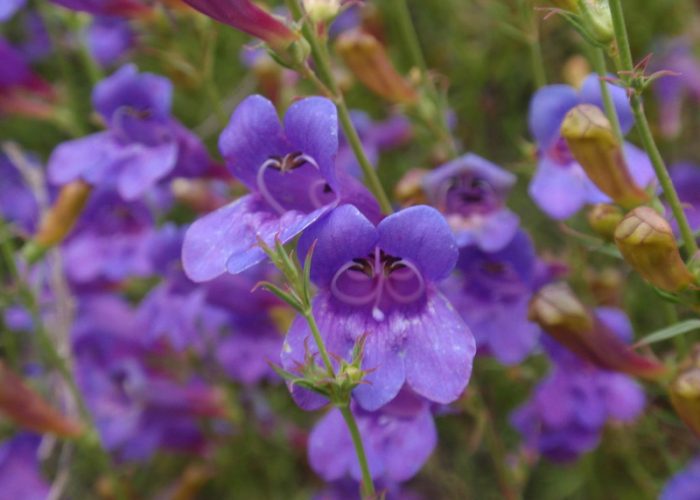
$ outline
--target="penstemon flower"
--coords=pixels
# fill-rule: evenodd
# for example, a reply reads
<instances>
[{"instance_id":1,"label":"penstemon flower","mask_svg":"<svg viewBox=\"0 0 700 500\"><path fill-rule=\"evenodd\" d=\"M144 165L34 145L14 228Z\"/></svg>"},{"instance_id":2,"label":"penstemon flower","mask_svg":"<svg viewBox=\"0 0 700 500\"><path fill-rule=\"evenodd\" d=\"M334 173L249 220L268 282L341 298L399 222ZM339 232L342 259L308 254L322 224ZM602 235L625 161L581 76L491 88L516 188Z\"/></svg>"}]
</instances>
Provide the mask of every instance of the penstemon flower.
<instances>
[{"instance_id":1,"label":"penstemon flower","mask_svg":"<svg viewBox=\"0 0 700 500\"><path fill-rule=\"evenodd\" d=\"M144 1L138 0L49 0L68 9L89 13L94 15L117 16L133 16L146 14L151 10Z\"/></svg>"},{"instance_id":2,"label":"penstemon flower","mask_svg":"<svg viewBox=\"0 0 700 500\"><path fill-rule=\"evenodd\" d=\"M349 360L357 342L364 338L362 369L368 372L364 384L357 387L353 393L360 406L369 411L378 409L393 399L405 384L422 397L438 403L449 403L457 399L467 385L475 349L474 338L462 319L436 287L453 269L458 255L456 243L444 218L433 208L422 206L409 208L388 217L375 226L353 206L343 205L304 234L299 243L299 254L303 256L316 241L310 272L312 280L318 285L319 291L313 303L313 312L329 353ZM307 322L299 316L290 327L282 353L282 364L287 371L295 371L308 352L315 352L315 347L307 340L311 334ZM298 404L308 410L324 405L322 397L295 386L291 390Z\"/></svg>"},{"instance_id":3,"label":"penstemon flower","mask_svg":"<svg viewBox=\"0 0 700 500\"><path fill-rule=\"evenodd\" d=\"M49 483L42 475L38 454L41 438L36 435L23 433L4 439L0 444L0 484L2 484L2 494L7 498L22 498L36 500L48 498L51 488Z\"/></svg>"},{"instance_id":4,"label":"penstemon flower","mask_svg":"<svg viewBox=\"0 0 700 500\"><path fill-rule=\"evenodd\" d=\"M283 128L270 101L260 96L251 96L242 102L233 114L229 124L220 136L219 147L232 173L251 190L250 194L197 220L186 233L183 251L184 270L191 279L198 282L210 280L226 272L238 273L264 260L264 252L258 245L258 237L270 246L277 236L282 243L288 242L345 199L359 205L374 218L378 217L378 206L367 190L348 175L340 172L336 175L335 158L338 147L338 121L335 106L330 100L318 97L304 99L291 106L285 115Z\"/></svg>"},{"instance_id":5,"label":"penstemon flower","mask_svg":"<svg viewBox=\"0 0 700 500\"><path fill-rule=\"evenodd\" d=\"M486 252L500 251L514 238L519 226L519 217L506 207L505 200L516 181L515 176L492 163L474 154L467 154L434 170L423 177L423 187L429 200L443 213L455 233L458 245L462 247L474 245Z\"/></svg>"}]
</instances>

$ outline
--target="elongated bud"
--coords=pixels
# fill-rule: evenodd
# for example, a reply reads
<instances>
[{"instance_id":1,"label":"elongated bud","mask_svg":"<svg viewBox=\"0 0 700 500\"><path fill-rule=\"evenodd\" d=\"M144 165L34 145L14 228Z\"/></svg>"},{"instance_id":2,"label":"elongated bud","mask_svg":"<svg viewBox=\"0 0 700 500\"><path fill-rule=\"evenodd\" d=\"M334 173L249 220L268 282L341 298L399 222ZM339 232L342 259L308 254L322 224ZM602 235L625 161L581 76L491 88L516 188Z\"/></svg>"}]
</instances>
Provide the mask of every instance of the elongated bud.
<instances>
[{"instance_id":1,"label":"elongated bud","mask_svg":"<svg viewBox=\"0 0 700 500\"><path fill-rule=\"evenodd\" d=\"M561 134L566 140L570 150L575 158L598 188L620 205L629 209L649 201L649 195L636 184L629 173L622 148L617 139L608 120L602 110L598 106L583 104L572 109L566 116L561 127Z\"/></svg>"},{"instance_id":2,"label":"elongated bud","mask_svg":"<svg viewBox=\"0 0 700 500\"><path fill-rule=\"evenodd\" d=\"M357 30L353 30L340 36L336 44L336 49L354 75L366 86L375 93L393 103L414 103L418 98L418 93L396 70L391 62L385 49L374 36Z\"/></svg>"},{"instance_id":3,"label":"elongated bud","mask_svg":"<svg viewBox=\"0 0 700 500\"><path fill-rule=\"evenodd\" d=\"M593 39L603 44L610 44L614 39L614 28L608 0L583 0L579 3L582 22Z\"/></svg>"},{"instance_id":4,"label":"elongated bud","mask_svg":"<svg viewBox=\"0 0 700 500\"><path fill-rule=\"evenodd\" d=\"M27 386L21 378L10 370L4 363L0 362L0 413L8 417L16 424L24 428L40 433L51 433L66 437L76 437L82 433L82 429L79 424L65 417L43 400L37 393Z\"/></svg>"},{"instance_id":5,"label":"elongated bud","mask_svg":"<svg viewBox=\"0 0 700 500\"><path fill-rule=\"evenodd\" d=\"M416 168L410 170L404 175L395 188L395 195L398 202L403 206L410 206L420 204L429 204L423 188L423 179L429 171L425 169Z\"/></svg>"},{"instance_id":6,"label":"elongated bud","mask_svg":"<svg viewBox=\"0 0 700 500\"><path fill-rule=\"evenodd\" d=\"M669 387L670 398L675 411L684 422L693 432L696 436L700 437L700 352L696 346L693 356L687 361Z\"/></svg>"},{"instance_id":7,"label":"elongated bud","mask_svg":"<svg viewBox=\"0 0 700 500\"><path fill-rule=\"evenodd\" d=\"M654 379L664 374L666 368L657 361L637 354L617 337L612 331L581 303L566 284L558 283L543 287L531 301L529 309L529 319L539 324L544 331L577 355L603 369L621 372L640 377Z\"/></svg>"},{"instance_id":8,"label":"elongated bud","mask_svg":"<svg viewBox=\"0 0 700 500\"><path fill-rule=\"evenodd\" d=\"M310 19L316 23L326 23L332 20L338 15L340 8L340 0L303 0L304 8Z\"/></svg>"},{"instance_id":9,"label":"elongated bud","mask_svg":"<svg viewBox=\"0 0 700 500\"><path fill-rule=\"evenodd\" d=\"M615 242L627 262L646 280L660 289L671 292L678 292L686 288L694 281L694 277L684 263L679 251L672 228L666 220L654 210L648 207L638 207L629 213L618 226L615 232Z\"/></svg>"},{"instance_id":10,"label":"elongated bud","mask_svg":"<svg viewBox=\"0 0 700 500\"><path fill-rule=\"evenodd\" d=\"M24 249L25 255L30 262L37 260L45 251L62 242L71 230L82 212L92 190L91 186L82 180L78 180L63 186L54 204L42 217L37 233Z\"/></svg>"},{"instance_id":11,"label":"elongated bud","mask_svg":"<svg viewBox=\"0 0 700 500\"><path fill-rule=\"evenodd\" d=\"M606 204L597 204L588 212L587 217L589 224L594 231L603 238L608 241L613 241L615 230L624 217L622 210L614 205Z\"/></svg>"}]
</instances>

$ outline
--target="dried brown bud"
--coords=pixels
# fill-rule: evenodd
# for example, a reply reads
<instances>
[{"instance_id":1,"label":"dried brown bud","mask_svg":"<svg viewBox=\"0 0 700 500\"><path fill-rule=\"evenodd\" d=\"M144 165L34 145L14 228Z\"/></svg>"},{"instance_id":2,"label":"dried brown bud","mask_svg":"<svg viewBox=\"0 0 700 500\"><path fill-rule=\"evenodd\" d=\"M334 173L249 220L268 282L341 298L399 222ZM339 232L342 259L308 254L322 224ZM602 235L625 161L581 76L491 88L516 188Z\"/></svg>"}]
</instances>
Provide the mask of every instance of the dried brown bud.
<instances>
[{"instance_id":1,"label":"dried brown bud","mask_svg":"<svg viewBox=\"0 0 700 500\"><path fill-rule=\"evenodd\" d=\"M671 226L661 215L651 208L647 207L638 207L630 212L618 226L615 232L615 242L627 262L646 280L660 289L671 292L678 292L688 287L695 279L686 266L681 257Z\"/></svg>"},{"instance_id":2,"label":"dried brown bud","mask_svg":"<svg viewBox=\"0 0 700 500\"><path fill-rule=\"evenodd\" d=\"M637 354L578 300L569 287L564 282L543 287L532 299L529 310L529 319L539 324L544 331L577 355L601 368L651 379L657 378L665 373L665 367L657 361Z\"/></svg>"},{"instance_id":3,"label":"dried brown bud","mask_svg":"<svg viewBox=\"0 0 700 500\"><path fill-rule=\"evenodd\" d=\"M45 248L49 248L58 244L67 236L82 212L92 190L91 186L83 181L79 180L67 184L62 187L54 204L43 216L38 230L33 240L37 244Z\"/></svg>"},{"instance_id":4,"label":"dried brown bud","mask_svg":"<svg viewBox=\"0 0 700 500\"><path fill-rule=\"evenodd\" d=\"M613 205L607 204L597 204L591 208L587 215L588 222L592 229L601 237L608 241L613 241L615 230L624 217L624 214L621 209Z\"/></svg>"},{"instance_id":5,"label":"dried brown bud","mask_svg":"<svg viewBox=\"0 0 700 500\"><path fill-rule=\"evenodd\" d=\"M700 438L700 354L697 349L692 357L687 361L669 387L670 398L673 406L679 416L690 429Z\"/></svg>"},{"instance_id":6,"label":"dried brown bud","mask_svg":"<svg viewBox=\"0 0 700 500\"><path fill-rule=\"evenodd\" d=\"M375 93L393 103L414 103L418 98L418 93L395 69L385 49L373 35L356 30L343 33L336 43L336 49L354 75L366 86Z\"/></svg>"},{"instance_id":7,"label":"dried brown bud","mask_svg":"<svg viewBox=\"0 0 700 500\"><path fill-rule=\"evenodd\" d=\"M561 134L565 139L574 157L583 168L588 176L599 189L623 207L630 209L647 202L650 198L648 194L636 184L630 175L621 145L618 141L607 118L602 110L595 105L583 104L575 107L566 115L561 127Z\"/></svg>"}]
</instances>

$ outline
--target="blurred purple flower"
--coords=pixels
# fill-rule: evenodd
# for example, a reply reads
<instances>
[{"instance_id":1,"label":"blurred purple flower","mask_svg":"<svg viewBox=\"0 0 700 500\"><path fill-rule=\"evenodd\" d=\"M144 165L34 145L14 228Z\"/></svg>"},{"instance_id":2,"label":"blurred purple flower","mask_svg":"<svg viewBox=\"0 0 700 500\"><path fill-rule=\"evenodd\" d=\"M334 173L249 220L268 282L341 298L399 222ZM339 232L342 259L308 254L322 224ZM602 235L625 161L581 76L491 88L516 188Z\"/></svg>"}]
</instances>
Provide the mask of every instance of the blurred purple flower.
<instances>
[{"instance_id":1,"label":"blurred purple flower","mask_svg":"<svg viewBox=\"0 0 700 500\"><path fill-rule=\"evenodd\" d=\"M282 127L272 102L256 94L244 100L233 113L229 124L220 136L219 147L232 173L253 192L209 214L193 223L186 235L183 250L183 265L189 277L198 282L210 280L226 272L238 273L262 261L265 255L258 245L258 237L271 246L276 236L285 244L346 198L370 212L379 214L376 202L362 186L348 175L336 175L335 161L338 145L338 122L335 105L328 99L317 97L307 98L293 104L287 112Z\"/></svg>"},{"instance_id":2,"label":"blurred purple flower","mask_svg":"<svg viewBox=\"0 0 700 500\"><path fill-rule=\"evenodd\" d=\"M108 125L108 130L63 143L56 148L49 159L48 175L51 182L62 185L80 178L93 185L114 185L124 199L133 200L142 196L157 183L173 174L194 169L202 175L212 166L203 145L191 132L170 116L170 109L172 98L172 84L166 78L148 73L139 74L135 65L126 65L96 86L92 95L93 106Z\"/></svg>"},{"instance_id":3,"label":"blurred purple flower","mask_svg":"<svg viewBox=\"0 0 700 500\"><path fill-rule=\"evenodd\" d=\"M3 0L0 4L0 22L4 22L8 20L20 9L26 4L26 0Z\"/></svg>"},{"instance_id":4,"label":"blurred purple flower","mask_svg":"<svg viewBox=\"0 0 700 500\"><path fill-rule=\"evenodd\" d=\"M310 278L320 287L313 303L313 312L329 352L348 359L360 337L365 336L363 369L370 370L363 383L352 394L363 408L373 411L392 400L406 383L416 393L432 401L448 404L458 398L468 383L475 346L472 334L444 296L437 289L435 285L451 274L459 254L451 230L442 216L435 209L425 206L412 207L387 217L376 227L353 206L345 205L338 208L303 235L299 242L298 254L304 256L316 240ZM306 340L312 336L307 322L298 316L290 328L282 353L282 363L286 370L294 370L305 359L305 346L315 353L316 346ZM318 408L325 403L322 397L295 386L291 391L299 405L306 409Z\"/></svg>"},{"instance_id":5,"label":"blurred purple flower","mask_svg":"<svg viewBox=\"0 0 700 500\"><path fill-rule=\"evenodd\" d=\"M25 55L15 47L0 37L0 113L12 113L42 118L50 117L53 113L51 102L55 97L55 92L51 86L32 70Z\"/></svg>"},{"instance_id":6,"label":"blurred purple flower","mask_svg":"<svg viewBox=\"0 0 700 500\"><path fill-rule=\"evenodd\" d=\"M53 47L49 35L45 22L39 13L35 10L31 10L26 13L24 17L24 32L20 48L30 61L35 61L44 58L51 53Z\"/></svg>"},{"instance_id":7,"label":"blurred purple flower","mask_svg":"<svg viewBox=\"0 0 700 500\"><path fill-rule=\"evenodd\" d=\"M85 33L85 40L89 50L94 59L103 67L110 66L116 62L133 46L135 39L135 34L128 21L122 18L100 16L94 18Z\"/></svg>"},{"instance_id":8,"label":"blurred purple flower","mask_svg":"<svg viewBox=\"0 0 700 500\"><path fill-rule=\"evenodd\" d=\"M40 441L40 437L32 434L18 434L13 437L7 438L0 443L0 484L2 488L0 492L0 498L6 499L41 500L48 498L50 490L50 485L42 476L38 455L38 449Z\"/></svg>"},{"instance_id":9,"label":"blurred purple flower","mask_svg":"<svg viewBox=\"0 0 700 500\"><path fill-rule=\"evenodd\" d=\"M654 72L659 71L668 71L677 73L662 77L655 81L653 88L658 103L660 132L666 137L673 138L681 133L683 106L689 97L696 101L700 101L700 63L695 56L690 43L686 40L680 38L669 41L661 46L650 70Z\"/></svg>"},{"instance_id":10,"label":"blurred purple flower","mask_svg":"<svg viewBox=\"0 0 700 500\"><path fill-rule=\"evenodd\" d=\"M34 230L38 222L39 210L35 197L24 181L21 174L8 157L0 152L0 215L4 220L15 224L30 235Z\"/></svg>"},{"instance_id":11,"label":"blurred purple flower","mask_svg":"<svg viewBox=\"0 0 700 500\"><path fill-rule=\"evenodd\" d=\"M535 276L537 261L534 247L529 237L520 230L507 246L498 252L486 253L475 247L462 248L457 266L457 273L448 279L442 289L474 334L479 354L494 355L503 364L510 365L519 363L525 359L537 345L540 334L539 327L528 320L528 304L536 285Z\"/></svg>"},{"instance_id":12,"label":"blurred purple flower","mask_svg":"<svg viewBox=\"0 0 700 500\"><path fill-rule=\"evenodd\" d=\"M184 379L170 375L175 366L168 362L167 353L146 347L142 341L142 333L129 306L115 296L82 296L79 314L73 330L73 344L76 360L78 381L93 414L102 440L106 448L116 453L122 460L133 461L145 460L160 449L200 453L206 444L198 423L199 418L221 416L223 412L221 394L195 378ZM149 359L158 360L157 366L168 366L168 372L154 368L157 363L149 364Z\"/></svg>"},{"instance_id":13,"label":"blurred purple flower","mask_svg":"<svg viewBox=\"0 0 700 500\"><path fill-rule=\"evenodd\" d=\"M125 202L116 192L109 190L98 190L91 195L82 215L70 236L63 246L66 274L73 284L77 286L91 285L104 282L109 283L118 282L128 277L149 275L153 271L149 256L149 250L153 235L154 219L148 207L141 201Z\"/></svg>"},{"instance_id":14,"label":"blurred purple flower","mask_svg":"<svg viewBox=\"0 0 700 500\"><path fill-rule=\"evenodd\" d=\"M51 2L69 9L89 13L94 15L115 16L131 16L142 15L150 12L150 8L143 2L139 0L50 0Z\"/></svg>"},{"instance_id":15,"label":"blurred purple flower","mask_svg":"<svg viewBox=\"0 0 700 500\"><path fill-rule=\"evenodd\" d=\"M529 193L538 206L548 215L555 219L565 219L573 215L586 204L608 202L609 198L600 191L586 175L582 167L576 162L560 132L560 128L564 118L571 109L580 104L593 104L603 109L598 75L592 74L586 78L580 90L567 85L549 85L542 88L534 95L530 105L528 122L530 131L536 142L539 150L538 169L529 187ZM639 186L645 187L655 178L651 164L645 153L629 143L625 143L624 152L631 175ZM627 133L633 125L633 115L625 91L619 87L607 83L615 105L623 133Z\"/></svg>"},{"instance_id":16,"label":"blurred purple flower","mask_svg":"<svg viewBox=\"0 0 700 500\"><path fill-rule=\"evenodd\" d=\"M700 500L700 458L695 458L681 471L674 475L666 485L660 495L660 500Z\"/></svg>"},{"instance_id":17,"label":"blurred purple flower","mask_svg":"<svg viewBox=\"0 0 700 500\"><path fill-rule=\"evenodd\" d=\"M536 387L533 397L512 414L511 422L524 438L526 448L540 453L551 460L559 462L568 462L595 448L599 442L604 426L608 420L630 422L640 415L646 405L643 389L629 376L599 369L577 357L554 341L548 340L544 342L555 362L552 373ZM631 336L631 325L623 312L615 309L600 308L596 311L601 321L623 338Z\"/></svg>"},{"instance_id":18,"label":"blurred purple flower","mask_svg":"<svg viewBox=\"0 0 700 500\"><path fill-rule=\"evenodd\" d=\"M514 175L474 154L467 154L440 167L423 177L423 188L429 200L443 213L455 233L459 247L474 245L486 252L498 251L505 247L514 237L519 227L519 217L509 210L505 204L506 196L517 181Z\"/></svg>"},{"instance_id":19,"label":"blurred purple flower","mask_svg":"<svg viewBox=\"0 0 700 500\"><path fill-rule=\"evenodd\" d=\"M689 223L693 230L700 230L700 168L696 165L688 163L680 163L671 166L671 176L679 197L684 206L684 210Z\"/></svg>"},{"instance_id":20,"label":"blurred purple flower","mask_svg":"<svg viewBox=\"0 0 700 500\"><path fill-rule=\"evenodd\" d=\"M370 470L373 479L389 484L394 484L408 480L418 473L433 451L437 443L437 433L428 402L405 390L392 401L377 411L372 412L366 411L354 404L351 409L356 419L366 452ZM326 481L337 481L349 476L356 481L360 482L362 478L359 464L349 431L339 409L332 409L316 425L310 434L308 448L309 461L313 470Z\"/></svg>"}]
</instances>

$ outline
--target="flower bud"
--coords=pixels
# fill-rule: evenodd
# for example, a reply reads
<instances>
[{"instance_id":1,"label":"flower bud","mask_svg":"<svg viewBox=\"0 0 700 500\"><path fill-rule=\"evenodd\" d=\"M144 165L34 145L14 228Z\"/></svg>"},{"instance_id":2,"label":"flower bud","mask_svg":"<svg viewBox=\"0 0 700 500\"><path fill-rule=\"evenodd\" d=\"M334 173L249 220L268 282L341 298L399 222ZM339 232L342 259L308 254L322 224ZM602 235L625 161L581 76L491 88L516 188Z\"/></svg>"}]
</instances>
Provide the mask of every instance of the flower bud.
<instances>
[{"instance_id":1,"label":"flower bud","mask_svg":"<svg viewBox=\"0 0 700 500\"><path fill-rule=\"evenodd\" d=\"M558 283L543 287L532 299L529 309L529 319L537 323L549 335L580 357L603 369L621 372L645 378L657 378L665 372L665 367L657 361L639 355L623 342L601 321L581 303L566 284Z\"/></svg>"},{"instance_id":2,"label":"flower bud","mask_svg":"<svg viewBox=\"0 0 700 500\"><path fill-rule=\"evenodd\" d=\"M325 23L333 19L338 15L340 8L340 0L303 0L303 4L306 12L311 20L316 23Z\"/></svg>"},{"instance_id":3,"label":"flower bud","mask_svg":"<svg viewBox=\"0 0 700 500\"><path fill-rule=\"evenodd\" d=\"M561 134L566 140L572 154L585 171L587 175L600 190L622 206L629 209L644 203L650 199L648 194L636 184L629 173L622 148L613 132L611 125L604 113L599 107L587 104L575 106L566 116L561 127Z\"/></svg>"},{"instance_id":4,"label":"flower bud","mask_svg":"<svg viewBox=\"0 0 700 500\"><path fill-rule=\"evenodd\" d=\"M428 204L427 198L423 188L423 179L429 171L425 169L415 168L408 171L400 180L395 189L395 196L398 202L403 206L411 206L419 204Z\"/></svg>"},{"instance_id":5,"label":"flower bud","mask_svg":"<svg viewBox=\"0 0 700 500\"><path fill-rule=\"evenodd\" d=\"M92 190L92 186L81 180L64 185L61 189L53 206L43 215L37 232L24 249L25 255L29 262L35 261L48 249L62 242L74 226L86 203Z\"/></svg>"},{"instance_id":6,"label":"flower bud","mask_svg":"<svg viewBox=\"0 0 700 500\"><path fill-rule=\"evenodd\" d=\"M63 416L56 410L50 406L17 375L8 368L4 363L0 362L0 414L6 416L19 426L40 433L52 433L60 436L71 437L79 436L83 431L79 424Z\"/></svg>"},{"instance_id":7,"label":"flower bud","mask_svg":"<svg viewBox=\"0 0 700 500\"><path fill-rule=\"evenodd\" d=\"M591 227L596 233L607 241L613 241L616 228L622 220L624 216L623 212L616 206L608 204L597 204L588 212L587 216L588 222Z\"/></svg>"},{"instance_id":8,"label":"flower bud","mask_svg":"<svg viewBox=\"0 0 700 500\"><path fill-rule=\"evenodd\" d=\"M671 227L667 221L654 210L648 207L638 207L629 213L618 226L615 232L615 242L627 262L646 280L658 288L670 292L678 292L688 287L695 279L686 266L682 259Z\"/></svg>"},{"instance_id":9,"label":"flower bud","mask_svg":"<svg viewBox=\"0 0 700 500\"><path fill-rule=\"evenodd\" d=\"M676 412L684 422L693 432L696 436L700 437L700 354L696 348L694 355L685 365L676 377L671 383L669 388L670 400Z\"/></svg>"},{"instance_id":10,"label":"flower bud","mask_svg":"<svg viewBox=\"0 0 700 500\"><path fill-rule=\"evenodd\" d=\"M418 98L418 93L396 70L391 62L385 49L373 35L356 30L341 34L336 43L336 49L348 67L359 80L373 92L393 103L414 103Z\"/></svg>"},{"instance_id":11,"label":"flower bud","mask_svg":"<svg viewBox=\"0 0 700 500\"><path fill-rule=\"evenodd\" d=\"M610 44L614 39L614 28L608 0L585 0L579 2L580 8L581 18L588 33L593 39L603 44Z\"/></svg>"}]
</instances>

